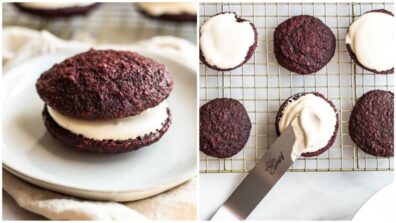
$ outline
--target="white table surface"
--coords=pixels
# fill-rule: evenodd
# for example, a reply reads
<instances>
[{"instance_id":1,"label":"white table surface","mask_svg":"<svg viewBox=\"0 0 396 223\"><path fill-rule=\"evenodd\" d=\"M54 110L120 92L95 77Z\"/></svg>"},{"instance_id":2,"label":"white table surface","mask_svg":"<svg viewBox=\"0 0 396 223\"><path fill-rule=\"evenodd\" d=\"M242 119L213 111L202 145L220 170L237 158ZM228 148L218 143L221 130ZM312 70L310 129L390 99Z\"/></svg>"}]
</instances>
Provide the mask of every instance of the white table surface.
<instances>
[{"instance_id":1,"label":"white table surface","mask_svg":"<svg viewBox=\"0 0 396 223\"><path fill-rule=\"evenodd\" d=\"M332 173L286 173L264 200L258 206L248 219L265 220L273 219L283 220L350 220L363 203L377 191L393 181L394 172L334 172ZM226 199L241 181L246 174L200 174L200 219L208 219L215 211ZM40 220L44 219L43 217L30 213L17 206L15 202L8 194L3 191L3 220Z\"/></svg>"},{"instance_id":2,"label":"white table surface","mask_svg":"<svg viewBox=\"0 0 396 223\"><path fill-rule=\"evenodd\" d=\"M257 207L248 218L250 220L350 220L363 204L376 192L393 181L394 171L390 172L343 172L295 173L287 172L278 182L273 189ZM228 174L200 174L200 211L199 213L200 219L209 219L222 204L247 174L226 173Z\"/></svg>"}]
</instances>

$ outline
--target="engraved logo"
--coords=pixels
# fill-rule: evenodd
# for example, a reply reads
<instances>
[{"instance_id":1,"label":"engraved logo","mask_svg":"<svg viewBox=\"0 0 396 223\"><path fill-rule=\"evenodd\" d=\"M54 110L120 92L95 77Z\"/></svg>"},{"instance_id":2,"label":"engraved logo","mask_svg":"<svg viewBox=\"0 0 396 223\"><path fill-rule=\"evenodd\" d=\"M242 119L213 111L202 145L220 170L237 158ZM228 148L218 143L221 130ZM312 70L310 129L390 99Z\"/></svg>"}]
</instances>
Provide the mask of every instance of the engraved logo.
<instances>
[{"instance_id":1,"label":"engraved logo","mask_svg":"<svg viewBox=\"0 0 396 223\"><path fill-rule=\"evenodd\" d=\"M270 173L272 176L275 172L278 166L282 161L283 159L284 161L284 156L282 151L277 158L272 158L266 162L266 168L265 170L270 172Z\"/></svg>"}]
</instances>

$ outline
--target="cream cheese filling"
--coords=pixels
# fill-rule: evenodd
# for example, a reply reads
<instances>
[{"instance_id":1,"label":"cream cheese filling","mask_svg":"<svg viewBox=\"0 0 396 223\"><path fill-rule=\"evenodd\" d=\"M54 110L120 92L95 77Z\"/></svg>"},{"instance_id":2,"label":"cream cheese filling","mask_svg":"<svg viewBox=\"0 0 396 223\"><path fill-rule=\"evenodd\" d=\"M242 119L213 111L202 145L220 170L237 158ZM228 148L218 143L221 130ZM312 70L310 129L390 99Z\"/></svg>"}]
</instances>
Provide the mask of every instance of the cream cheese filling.
<instances>
[{"instance_id":1,"label":"cream cheese filling","mask_svg":"<svg viewBox=\"0 0 396 223\"><path fill-rule=\"evenodd\" d=\"M195 15L197 12L197 5L194 3L184 2L163 2L165 3L157 2L145 2L143 3L138 3L138 7L142 10L151 15L158 16L166 14L171 15L188 14Z\"/></svg>"},{"instance_id":2,"label":"cream cheese filling","mask_svg":"<svg viewBox=\"0 0 396 223\"><path fill-rule=\"evenodd\" d=\"M296 100L289 103L284 109L282 117L279 122L279 129L281 133L291 124L293 128L296 137L296 141L293 147L293 151L292 158L296 159L298 157L303 153L314 152L326 146L333 135L337 122L337 114L331 105L322 98L314 95L315 94L305 94Z\"/></svg>"},{"instance_id":3,"label":"cream cheese filling","mask_svg":"<svg viewBox=\"0 0 396 223\"><path fill-rule=\"evenodd\" d=\"M393 68L395 60L395 21L393 16L380 12L372 12L361 15L349 28L346 38L346 43L349 44L352 50L361 64L368 68L380 71L385 71Z\"/></svg>"},{"instance_id":4,"label":"cream cheese filling","mask_svg":"<svg viewBox=\"0 0 396 223\"><path fill-rule=\"evenodd\" d=\"M237 22L234 13L223 13L215 16L207 20L202 26L200 32L200 45L201 51L207 63L222 69L232 68L237 66L244 61L249 51L249 48L255 43L255 33L249 21Z\"/></svg>"},{"instance_id":5,"label":"cream cheese filling","mask_svg":"<svg viewBox=\"0 0 396 223\"><path fill-rule=\"evenodd\" d=\"M56 111L47 105L48 112L57 124L75 134L81 135L87 138L98 140L123 140L134 139L156 131L162 129L163 125L168 118L167 110L168 106L165 101L154 107L146 110L139 114L139 115L123 118L107 120L90 120L82 119L66 116Z\"/></svg>"},{"instance_id":6,"label":"cream cheese filling","mask_svg":"<svg viewBox=\"0 0 396 223\"><path fill-rule=\"evenodd\" d=\"M24 2L18 3L21 5L27 8L34 9L58 9L74 7L80 7L87 6L93 4L93 2L57 2L53 1L55 2Z\"/></svg>"}]
</instances>

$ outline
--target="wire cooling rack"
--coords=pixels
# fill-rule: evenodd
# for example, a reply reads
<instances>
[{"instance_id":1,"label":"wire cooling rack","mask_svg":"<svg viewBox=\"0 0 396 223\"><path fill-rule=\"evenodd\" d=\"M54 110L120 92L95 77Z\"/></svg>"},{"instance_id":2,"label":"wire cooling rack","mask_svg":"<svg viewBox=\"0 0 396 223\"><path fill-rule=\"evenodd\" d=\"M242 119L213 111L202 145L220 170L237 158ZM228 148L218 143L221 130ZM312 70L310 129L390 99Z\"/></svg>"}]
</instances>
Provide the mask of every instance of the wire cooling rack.
<instances>
[{"instance_id":1,"label":"wire cooling rack","mask_svg":"<svg viewBox=\"0 0 396 223\"><path fill-rule=\"evenodd\" d=\"M68 18L47 19L21 12L15 8L11 3L3 3L3 27L10 26L21 26L39 30L47 30L59 37L65 39L89 40L98 43L112 43L125 44L142 40L155 36L162 35L169 35L183 38L188 40L195 44L196 42L196 23L180 23L154 20L141 15L136 9L133 3L102 3L95 9L85 16L75 16Z\"/></svg>"},{"instance_id":2,"label":"wire cooling rack","mask_svg":"<svg viewBox=\"0 0 396 223\"><path fill-rule=\"evenodd\" d=\"M253 57L246 64L239 68L228 72L219 72L200 64L200 101L201 105L212 99L220 97L229 97L240 100L247 110L252 123L252 128L250 137L244 149L232 158L224 159L211 158L200 152L200 171L204 173L233 172L248 172L269 148L276 138L275 127L275 117L281 103L290 96L296 93L316 91L325 95L335 104L339 112L339 131L334 145L327 151L317 157L305 158L299 158L290 169L290 171L388 171L393 169L394 162L392 158L374 157L363 152L353 143L348 133L348 122L351 111L358 98L364 93L373 89L393 90L393 75L376 75L360 68L352 61L345 46L345 37L349 26L360 14L373 9L386 9L393 12L393 3L388 3L224 3L200 3L200 23L219 12L232 11L254 23L258 32L258 46ZM314 74L304 76L292 73L278 65L273 52L273 33L278 24L294 15L308 14L319 18L331 28L336 37L337 48L334 56L327 66Z\"/></svg>"}]
</instances>

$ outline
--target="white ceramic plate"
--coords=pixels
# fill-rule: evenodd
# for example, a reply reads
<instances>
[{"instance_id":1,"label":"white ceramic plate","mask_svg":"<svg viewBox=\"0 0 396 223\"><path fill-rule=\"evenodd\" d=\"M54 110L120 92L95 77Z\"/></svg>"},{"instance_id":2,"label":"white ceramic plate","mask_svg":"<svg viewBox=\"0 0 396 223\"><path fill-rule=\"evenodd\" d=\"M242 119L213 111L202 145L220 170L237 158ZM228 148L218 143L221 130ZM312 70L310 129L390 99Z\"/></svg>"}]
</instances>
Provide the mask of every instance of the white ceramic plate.
<instances>
[{"instance_id":1,"label":"white ceramic plate","mask_svg":"<svg viewBox=\"0 0 396 223\"><path fill-rule=\"evenodd\" d=\"M353 221L358 222L395 222L395 207L396 209L395 200L395 184L391 183L373 195L358 211L353 218Z\"/></svg>"},{"instance_id":2,"label":"white ceramic plate","mask_svg":"<svg viewBox=\"0 0 396 223\"><path fill-rule=\"evenodd\" d=\"M2 85L3 105L3 167L18 176L34 184L60 192L80 197L92 199L120 201L129 201L143 198L157 194L180 184L191 178L197 174L197 133L196 72L180 63L152 52L140 51L140 53L165 64L173 75L174 81L174 88L168 100L172 115L172 123L169 130L158 142L137 151L114 155L105 155L82 153L66 147L55 140L48 134L43 124L41 114L43 104L35 90L35 83L40 74L56 63L78 52L60 52L41 56L33 59L19 66L5 74Z\"/></svg>"}]
</instances>

